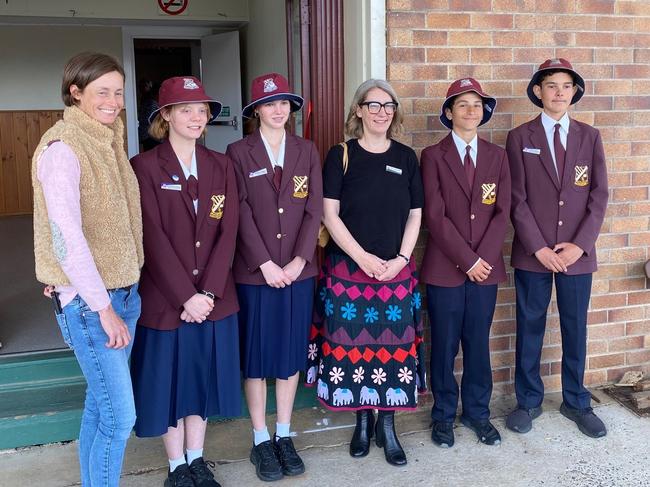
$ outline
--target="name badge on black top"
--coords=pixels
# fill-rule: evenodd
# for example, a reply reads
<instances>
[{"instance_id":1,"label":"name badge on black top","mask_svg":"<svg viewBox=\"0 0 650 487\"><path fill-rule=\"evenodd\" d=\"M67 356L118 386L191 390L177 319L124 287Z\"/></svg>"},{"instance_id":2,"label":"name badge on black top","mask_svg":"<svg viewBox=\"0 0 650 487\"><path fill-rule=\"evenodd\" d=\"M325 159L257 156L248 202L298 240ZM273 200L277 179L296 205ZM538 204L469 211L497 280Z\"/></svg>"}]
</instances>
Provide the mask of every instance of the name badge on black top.
<instances>
[{"instance_id":1,"label":"name badge on black top","mask_svg":"<svg viewBox=\"0 0 650 487\"><path fill-rule=\"evenodd\" d=\"M390 172L394 174L401 175L402 175L402 169L393 166L387 165L386 164L385 168L387 172Z\"/></svg>"}]
</instances>

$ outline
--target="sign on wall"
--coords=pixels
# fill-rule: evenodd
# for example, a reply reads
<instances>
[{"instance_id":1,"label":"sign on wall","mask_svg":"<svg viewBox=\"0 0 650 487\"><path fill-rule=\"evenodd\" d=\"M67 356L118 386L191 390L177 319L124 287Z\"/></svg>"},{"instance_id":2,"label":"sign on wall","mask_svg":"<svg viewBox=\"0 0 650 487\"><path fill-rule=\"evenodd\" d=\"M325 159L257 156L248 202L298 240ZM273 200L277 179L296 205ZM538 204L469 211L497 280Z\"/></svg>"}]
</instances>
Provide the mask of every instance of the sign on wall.
<instances>
[{"instance_id":1,"label":"sign on wall","mask_svg":"<svg viewBox=\"0 0 650 487\"><path fill-rule=\"evenodd\" d=\"M159 13L166 15L179 15L183 13L186 9L190 0L157 0L161 12Z\"/></svg>"}]
</instances>

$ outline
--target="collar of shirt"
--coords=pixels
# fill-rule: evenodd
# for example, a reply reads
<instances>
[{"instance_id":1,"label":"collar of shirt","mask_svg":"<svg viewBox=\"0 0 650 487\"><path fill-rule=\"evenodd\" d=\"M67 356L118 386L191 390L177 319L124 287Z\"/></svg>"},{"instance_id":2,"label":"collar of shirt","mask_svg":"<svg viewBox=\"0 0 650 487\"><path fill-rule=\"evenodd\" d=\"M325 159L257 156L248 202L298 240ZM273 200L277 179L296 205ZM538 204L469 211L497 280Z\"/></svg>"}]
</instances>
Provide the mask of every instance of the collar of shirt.
<instances>
[{"instance_id":1,"label":"collar of shirt","mask_svg":"<svg viewBox=\"0 0 650 487\"><path fill-rule=\"evenodd\" d=\"M547 113L541 112L541 121L552 153L554 153L554 145L553 140L554 136L555 126L558 122L560 125L560 139L566 150L568 132L570 123L570 118L566 112L561 119L557 121L546 114Z\"/></svg>"},{"instance_id":2,"label":"collar of shirt","mask_svg":"<svg viewBox=\"0 0 650 487\"><path fill-rule=\"evenodd\" d=\"M192 154L190 168L188 169L186 165L178 157L178 161L180 165L186 180L192 175L198 179L198 175L196 157L196 151L194 150Z\"/></svg>"},{"instance_id":3,"label":"collar of shirt","mask_svg":"<svg viewBox=\"0 0 650 487\"><path fill-rule=\"evenodd\" d=\"M452 130L452 137L460 157L461 163L463 163L465 157L467 144L471 147L470 152L470 157L475 167L476 167L476 163L478 144L478 138L476 134L469 144L460 137Z\"/></svg>"},{"instance_id":4,"label":"collar of shirt","mask_svg":"<svg viewBox=\"0 0 650 487\"><path fill-rule=\"evenodd\" d=\"M286 131L284 132L280 143L280 147L277 160L276 161L272 150L269 144L260 130L260 135L268 155L270 161L273 167L278 166L283 168L285 153Z\"/></svg>"}]
</instances>

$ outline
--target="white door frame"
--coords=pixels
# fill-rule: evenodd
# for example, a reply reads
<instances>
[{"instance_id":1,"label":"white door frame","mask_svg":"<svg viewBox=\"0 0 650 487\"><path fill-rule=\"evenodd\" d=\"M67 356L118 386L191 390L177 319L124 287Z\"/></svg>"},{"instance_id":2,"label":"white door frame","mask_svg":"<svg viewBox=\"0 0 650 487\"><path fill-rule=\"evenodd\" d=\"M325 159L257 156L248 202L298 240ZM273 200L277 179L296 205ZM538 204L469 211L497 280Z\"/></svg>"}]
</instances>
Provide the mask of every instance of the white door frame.
<instances>
[{"instance_id":1,"label":"white door frame","mask_svg":"<svg viewBox=\"0 0 650 487\"><path fill-rule=\"evenodd\" d=\"M125 72L125 90L126 126L128 143L127 152L130 158L139 153L138 140L138 131L135 69L134 39L139 38L184 39L200 39L205 36L213 34L215 29L208 27L173 27L131 26L122 28L122 39L123 65Z\"/></svg>"}]
</instances>

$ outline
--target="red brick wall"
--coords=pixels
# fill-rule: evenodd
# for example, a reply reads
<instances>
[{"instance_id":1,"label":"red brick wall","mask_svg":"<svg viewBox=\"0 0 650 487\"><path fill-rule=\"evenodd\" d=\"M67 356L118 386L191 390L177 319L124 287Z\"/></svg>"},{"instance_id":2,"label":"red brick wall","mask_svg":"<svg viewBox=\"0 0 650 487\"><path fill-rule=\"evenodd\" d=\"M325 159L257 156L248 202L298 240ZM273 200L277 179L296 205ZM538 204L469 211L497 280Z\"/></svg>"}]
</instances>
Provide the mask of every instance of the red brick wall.
<instances>
[{"instance_id":1,"label":"red brick wall","mask_svg":"<svg viewBox=\"0 0 650 487\"><path fill-rule=\"evenodd\" d=\"M586 94L570 115L601 130L608 160L610 203L598 243L599 270L594 277L589 323L586 384L597 385L619 379L626 370L641 369L650 374L650 293L643 269L650 241L648 185L650 178L650 1L575 0L387 0L387 76L401 97L406 113L404 141L418 151L440 140L446 134L437 117L449 82L465 75L477 78L487 92L498 98L497 110L487 127L480 130L481 136L503 146L508 130L536 116L537 111L525 95L526 86L537 65L547 58L562 57L569 59L586 80ZM515 342L515 313L513 280L510 272L508 282L500 287L491 340L495 393L508 393L513 391ZM542 358L542 373L548 390L560 390L561 339L556 304L552 302ZM509 255L511 233L505 246ZM423 250L421 244L417 251L420 258Z\"/></svg>"}]
</instances>

